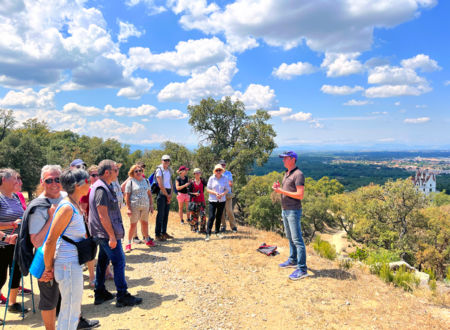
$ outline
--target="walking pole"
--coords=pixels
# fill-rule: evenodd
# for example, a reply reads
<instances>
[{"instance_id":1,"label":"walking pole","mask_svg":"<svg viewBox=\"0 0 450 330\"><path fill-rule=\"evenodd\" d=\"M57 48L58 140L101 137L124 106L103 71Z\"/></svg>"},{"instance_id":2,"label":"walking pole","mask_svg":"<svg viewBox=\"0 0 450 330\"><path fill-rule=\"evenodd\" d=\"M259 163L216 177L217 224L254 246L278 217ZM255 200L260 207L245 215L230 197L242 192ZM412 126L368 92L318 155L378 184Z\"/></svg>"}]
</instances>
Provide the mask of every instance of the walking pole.
<instances>
[{"instance_id":1,"label":"walking pole","mask_svg":"<svg viewBox=\"0 0 450 330\"><path fill-rule=\"evenodd\" d=\"M35 306L34 298L33 283L33 279L31 273L30 274L30 284L31 290L32 306L33 309L32 310L34 314L36 313Z\"/></svg>"},{"instance_id":2,"label":"walking pole","mask_svg":"<svg viewBox=\"0 0 450 330\"><path fill-rule=\"evenodd\" d=\"M11 292L12 281L14 273L15 258L15 254L13 254L12 267L11 267L9 284L8 287L8 291L7 298L6 302L4 315L3 322L3 330L6 324L6 319L7 311L9 306L10 290Z\"/></svg>"},{"instance_id":3,"label":"walking pole","mask_svg":"<svg viewBox=\"0 0 450 330\"><path fill-rule=\"evenodd\" d=\"M21 275L22 291L22 321L25 317L24 304L24 289L25 291L23 275Z\"/></svg>"}]
</instances>

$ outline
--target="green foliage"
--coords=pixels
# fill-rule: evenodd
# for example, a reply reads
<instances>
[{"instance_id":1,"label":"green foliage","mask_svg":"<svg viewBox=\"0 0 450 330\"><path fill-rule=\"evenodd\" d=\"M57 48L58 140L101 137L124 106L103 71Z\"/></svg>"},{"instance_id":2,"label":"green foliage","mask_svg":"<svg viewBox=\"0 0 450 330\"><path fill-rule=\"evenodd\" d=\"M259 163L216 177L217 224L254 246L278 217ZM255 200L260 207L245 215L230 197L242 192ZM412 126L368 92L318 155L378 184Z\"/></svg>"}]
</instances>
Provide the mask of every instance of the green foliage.
<instances>
[{"instance_id":1,"label":"green foliage","mask_svg":"<svg viewBox=\"0 0 450 330\"><path fill-rule=\"evenodd\" d=\"M341 258L343 259L339 259L339 268L345 270L349 270L352 266L352 259L350 258Z\"/></svg>"},{"instance_id":2,"label":"green foliage","mask_svg":"<svg viewBox=\"0 0 450 330\"><path fill-rule=\"evenodd\" d=\"M281 208L279 203L274 203L270 197L271 196L261 196L257 197L253 204L249 208L249 216L247 220L249 224L257 228L265 230L269 230L281 233L283 232L283 226L281 218Z\"/></svg>"},{"instance_id":3,"label":"green foliage","mask_svg":"<svg viewBox=\"0 0 450 330\"><path fill-rule=\"evenodd\" d=\"M448 281L450 281L450 266L447 266L446 275L445 279Z\"/></svg>"},{"instance_id":4,"label":"green foliage","mask_svg":"<svg viewBox=\"0 0 450 330\"><path fill-rule=\"evenodd\" d=\"M13 111L11 110L0 109L0 141L2 141L6 136L9 131L13 128L16 123L16 121L13 115Z\"/></svg>"},{"instance_id":5,"label":"green foliage","mask_svg":"<svg viewBox=\"0 0 450 330\"><path fill-rule=\"evenodd\" d=\"M350 258L361 261L365 261L368 257L369 254L365 248L361 248L357 247L355 252L350 253L349 256Z\"/></svg>"},{"instance_id":6,"label":"green foliage","mask_svg":"<svg viewBox=\"0 0 450 330\"><path fill-rule=\"evenodd\" d=\"M379 276L384 282L389 283L393 281L394 277L394 275L391 270L389 266L389 264L383 263L382 263L377 273Z\"/></svg>"},{"instance_id":7,"label":"green foliage","mask_svg":"<svg viewBox=\"0 0 450 330\"><path fill-rule=\"evenodd\" d=\"M435 291L436 291L437 287L437 283L436 279L432 279L434 280L430 280L428 283L430 290Z\"/></svg>"},{"instance_id":8,"label":"green foliage","mask_svg":"<svg viewBox=\"0 0 450 330\"><path fill-rule=\"evenodd\" d=\"M406 291L413 291L414 287L416 287L419 285L420 281L415 275L415 274L407 270L405 266L403 264L395 273L392 280L395 286L401 287Z\"/></svg>"},{"instance_id":9,"label":"green foliage","mask_svg":"<svg viewBox=\"0 0 450 330\"><path fill-rule=\"evenodd\" d=\"M314 239L313 243L313 247L314 249L321 257L333 260L336 258L336 251L335 247L331 245L328 241L322 240L318 234Z\"/></svg>"},{"instance_id":10,"label":"green foliage","mask_svg":"<svg viewBox=\"0 0 450 330\"><path fill-rule=\"evenodd\" d=\"M379 249L369 251L366 261L370 265L378 263L385 264L396 261L401 260L400 256L398 251L389 250L381 248Z\"/></svg>"},{"instance_id":11,"label":"green foliage","mask_svg":"<svg viewBox=\"0 0 450 330\"><path fill-rule=\"evenodd\" d=\"M435 272L431 269L424 269L423 272L429 275L429 280L436 280L436 277Z\"/></svg>"},{"instance_id":12,"label":"green foliage","mask_svg":"<svg viewBox=\"0 0 450 330\"><path fill-rule=\"evenodd\" d=\"M438 193L432 193L430 194L430 198L432 202L433 206L437 206L450 205L450 195L446 193L446 191L445 190Z\"/></svg>"}]
</instances>

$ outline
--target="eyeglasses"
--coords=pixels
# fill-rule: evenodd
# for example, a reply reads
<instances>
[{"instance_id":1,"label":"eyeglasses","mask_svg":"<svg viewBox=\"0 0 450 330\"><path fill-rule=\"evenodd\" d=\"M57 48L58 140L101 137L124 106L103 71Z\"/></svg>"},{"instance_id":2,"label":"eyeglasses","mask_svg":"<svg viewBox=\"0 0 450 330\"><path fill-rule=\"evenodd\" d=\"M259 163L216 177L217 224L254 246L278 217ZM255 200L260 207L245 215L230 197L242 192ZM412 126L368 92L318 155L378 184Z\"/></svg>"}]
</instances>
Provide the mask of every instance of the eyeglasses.
<instances>
[{"instance_id":1,"label":"eyeglasses","mask_svg":"<svg viewBox=\"0 0 450 330\"><path fill-rule=\"evenodd\" d=\"M170 162L170 159L165 159L167 160L162 160L165 162Z\"/></svg>"},{"instance_id":2,"label":"eyeglasses","mask_svg":"<svg viewBox=\"0 0 450 330\"><path fill-rule=\"evenodd\" d=\"M78 169L86 169L86 165L82 164L74 166Z\"/></svg>"},{"instance_id":3,"label":"eyeglasses","mask_svg":"<svg viewBox=\"0 0 450 330\"><path fill-rule=\"evenodd\" d=\"M217 169L216 172L222 172L224 170L220 169Z\"/></svg>"},{"instance_id":4,"label":"eyeglasses","mask_svg":"<svg viewBox=\"0 0 450 330\"><path fill-rule=\"evenodd\" d=\"M97 174L90 174L90 176L94 178L100 176Z\"/></svg>"},{"instance_id":5,"label":"eyeglasses","mask_svg":"<svg viewBox=\"0 0 450 330\"><path fill-rule=\"evenodd\" d=\"M142 170L134 170L134 173L141 173L144 171Z\"/></svg>"},{"instance_id":6,"label":"eyeglasses","mask_svg":"<svg viewBox=\"0 0 450 330\"><path fill-rule=\"evenodd\" d=\"M60 178L49 178L43 181L47 184L52 184L54 182L58 184L60 183Z\"/></svg>"}]
</instances>

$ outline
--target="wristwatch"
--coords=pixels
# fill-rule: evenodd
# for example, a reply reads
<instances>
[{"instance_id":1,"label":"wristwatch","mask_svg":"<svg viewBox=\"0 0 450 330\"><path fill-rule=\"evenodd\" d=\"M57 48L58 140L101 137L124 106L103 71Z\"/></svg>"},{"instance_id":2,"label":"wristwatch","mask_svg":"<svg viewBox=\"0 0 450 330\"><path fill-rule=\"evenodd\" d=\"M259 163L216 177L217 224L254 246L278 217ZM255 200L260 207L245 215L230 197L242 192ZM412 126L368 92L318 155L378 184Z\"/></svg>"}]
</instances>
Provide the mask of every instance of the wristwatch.
<instances>
[{"instance_id":1,"label":"wristwatch","mask_svg":"<svg viewBox=\"0 0 450 330\"><path fill-rule=\"evenodd\" d=\"M1 240L3 243L8 235L6 233L1 239Z\"/></svg>"}]
</instances>

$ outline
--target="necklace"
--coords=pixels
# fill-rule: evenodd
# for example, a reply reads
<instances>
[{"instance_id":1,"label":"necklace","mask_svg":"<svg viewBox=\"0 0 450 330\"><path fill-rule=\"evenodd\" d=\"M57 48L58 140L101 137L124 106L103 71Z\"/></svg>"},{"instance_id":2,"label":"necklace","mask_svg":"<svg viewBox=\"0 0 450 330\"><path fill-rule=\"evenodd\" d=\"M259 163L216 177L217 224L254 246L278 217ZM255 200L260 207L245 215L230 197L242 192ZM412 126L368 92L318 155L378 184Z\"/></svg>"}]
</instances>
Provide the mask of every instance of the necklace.
<instances>
[{"instance_id":1,"label":"necklace","mask_svg":"<svg viewBox=\"0 0 450 330\"><path fill-rule=\"evenodd\" d=\"M68 196L68 197L72 203L76 206L79 212L81 212L81 210L79 204L72 199L71 196Z\"/></svg>"}]
</instances>

